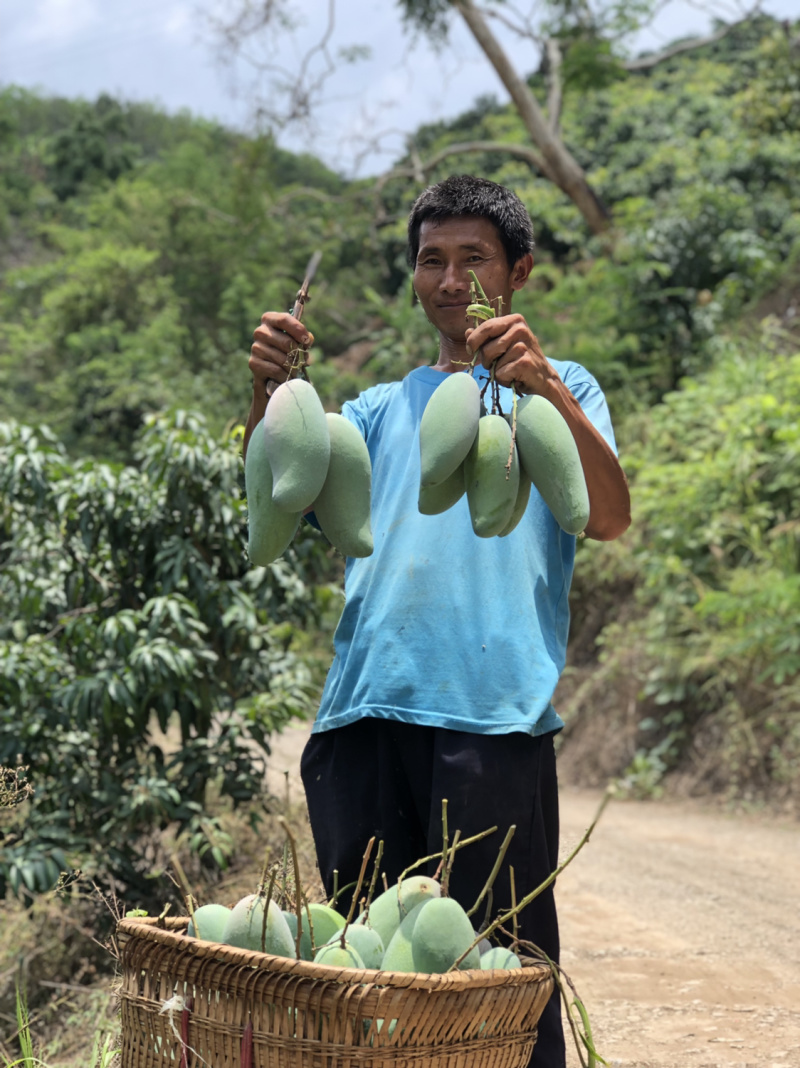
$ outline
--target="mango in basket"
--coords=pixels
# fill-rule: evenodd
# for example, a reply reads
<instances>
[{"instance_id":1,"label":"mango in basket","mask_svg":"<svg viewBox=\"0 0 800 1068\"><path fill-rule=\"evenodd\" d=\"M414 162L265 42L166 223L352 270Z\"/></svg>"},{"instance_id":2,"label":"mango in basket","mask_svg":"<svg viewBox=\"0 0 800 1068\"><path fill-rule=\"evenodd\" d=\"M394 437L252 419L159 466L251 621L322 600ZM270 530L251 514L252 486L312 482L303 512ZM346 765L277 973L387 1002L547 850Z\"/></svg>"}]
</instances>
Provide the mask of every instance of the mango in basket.
<instances>
[{"instance_id":1,"label":"mango in basket","mask_svg":"<svg viewBox=\"0 0 800 1068\"><path fill-rule=\"evenodd\" d=\"M367 912L360 914L355 923L359 925L365 923L378 932L387 949L392 937L399 927L403 919L420 903L441 896L441 886L434 880L424 876L413 876L403 880L399 887L396 883L372 901Z\"/></svg>"},{"instance_id":2,"label":"mango in basket","mask_svg":"<svg viewBox=\"0 0 800 1068\"><path fill-rule=\"evenodd\" d=\"M189 920L187 932L188 936L211 942L221 942L226 924L231 914L231 910L227 907L217 903L209 903L194 910L194 918Z\"/></svg>"},{"instance_id":3,"label":"mango in basket","mask_svg":"<svg viewBox=\"0 0 800 1068\"><path fill-rule=\"evenodd\" d=\"M322 903L313 902L308 905L311 920L313 944L315 950L329 941L335 933L343 928L346 922L345 917L329 906Z\"/></svg>"},{"instance_id":4,"label":"mango in basket","mask_svg":"<svg viewBox=\"0 0 800 1068\"><path fill-rule=\"evenodd\" d=\"M452 898L440 898L427 902L422 909L413 930L411 947L414 970L426 973L446 973L476 939L470 920L462 906ZM461 970L480 967L480 955L477 945L473 947L457 968Z\"/></svg>"},{"instance_id":5,"label":"mango in basket","mask_svg":"<svg viewBox=\"0 0 800 1068\"><path fill-rule=\"evenodd\" d=\"M287 922L276 902L270 901L265 920L265 898L252 893L240 900L231 911L223 932L222 942L237 947L254 951L260 951L283 957L295 957L295 945Z\"/></svg>"},{"instance_id":6,"label":"mango in basket","mask_svg":"<svg viewBox=\"0 0 800 1068\"><path fill-rule=\"evenodd\" d=\"M426 899L415 906L402 921L389 942L383 957L381 969L387 971L412 972L418 970L414 964L412 952L412 937L416 924L424 909L431 903L430 899Z\"/></svg>"},{"instance_id":7,"label":"mango in basket","mask_svg":"<svg viewBox=\"0 0 800 1068\"><path fill-rule=\"evenodd\" d=\"M346 942L342 947L341 940L337 939L320 947L314 957L314 963L329 966L337 967L364 968L364 962L353 946Z\"/></svg>"},{"instance_id":8,"label":"mango in basket","mask_svg":"<svg viewBox=\"0 0 800 1068\"><path fill-rule=\"evenodd\" d=\"M313 951L311 939L310 926L307 907L302 916L302 927L300 947L300 959L310 961L313 959ZM284 910L283 913L289 927L295 947L295 951L292 956L296 956L297 920L297 914L292 911Z\"/></svg>"},{"instance_id":9,"label":"mango in basket","mask_svg":"<svg viewBox=\"0 0 800 1068\"><path fill-rule=\"evenodd\" d=\"M520 959L516 953L505 947L495 946L480 955L480 969L514 969L522 967Z\"/></svg>"},{"instance_id":10,"label":"mango in basket","mask_svg":"<svg viewBox=\"0 0 800 1068\"><path fill-rule=\"evenodd\" d=\"M350 924L347 929L346 936L346 942L353 947L363 961L364 967L371 969L379 969L385 950L383 942L378 932L372 928L365 925L358 925ZM328 944L341 943L341 932L337 932L328 940Z\"/></svg>"}]
</instances>

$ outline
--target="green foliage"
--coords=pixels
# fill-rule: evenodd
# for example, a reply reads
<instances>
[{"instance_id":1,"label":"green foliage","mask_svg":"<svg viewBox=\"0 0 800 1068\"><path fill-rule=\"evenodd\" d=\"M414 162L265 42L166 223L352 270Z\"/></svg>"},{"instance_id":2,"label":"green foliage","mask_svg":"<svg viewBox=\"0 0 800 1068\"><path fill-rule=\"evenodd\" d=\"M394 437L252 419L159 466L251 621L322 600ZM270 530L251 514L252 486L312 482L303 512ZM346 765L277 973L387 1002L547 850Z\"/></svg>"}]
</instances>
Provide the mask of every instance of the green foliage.
<instances>
[{"instance_id":1,"label":"green foliage","mask_svg":"<svg viewBox=\"0 0 800 1068\"><path fill-rule=\"evenodd\" d=\"M129 132L124 114L118 103L107 95L101 95L94 106L88 106L72 125L58 134L53 141L50 183L59 200L64 200L75 195L84 183L101 183L108 180L113 182L132 167L135 154L134 146L127 140Z\"/></svg>"},{"instance_id":2,"label":"green foliage","mask_svg":"<svg viewBox=\"0 0 800 1068\"><path fill-rule=\"evenodd\" d=\"M135 467L70 460L49 432L6 422L0 429L0 766L28 765L34 796L6 835L0 855L0 879L16 893L33 893L54 887L61 871L77 865L103 879L113 876L141 891L152 856L152 833L169 827L212 866L224 866L229 847L207 805L211 789L238 805L260 795L271 733L309 710L316 680L295 649L303 630L317 625L323 604L312 589L326 567L320 538L301 537L286 558L266 569L249 569L245 557L245 506L240 494L241 464L235 440L216 443L198 417L178 413L151 419L134 444Z\"/></svg>"},{"instance_id":3,"label":"green foliage","mask_svg":"<svg viewBox=\"0 0 800 1068\"><path fill-rule=\"evenodd\" d=\"M800 767L800 736L795 728L800 700L800 523L800 428L800 357L769 334L726 344L711 372L686 382L641 420L638 440L629 442L624 456L633 487L634 521L624 545L626 560L610 561L606 582L632 564L636 572L638 609L635 622L608 627L601 639L609 659L637 649L643 696L662 712L642 723L644 743L626 774L634 789L651 794L665 772L679 761L690 739L697 746L698 731L716 748L715 784L741 792L754 782L762 791L789 789Z\"/></svg>"}]
</instances>

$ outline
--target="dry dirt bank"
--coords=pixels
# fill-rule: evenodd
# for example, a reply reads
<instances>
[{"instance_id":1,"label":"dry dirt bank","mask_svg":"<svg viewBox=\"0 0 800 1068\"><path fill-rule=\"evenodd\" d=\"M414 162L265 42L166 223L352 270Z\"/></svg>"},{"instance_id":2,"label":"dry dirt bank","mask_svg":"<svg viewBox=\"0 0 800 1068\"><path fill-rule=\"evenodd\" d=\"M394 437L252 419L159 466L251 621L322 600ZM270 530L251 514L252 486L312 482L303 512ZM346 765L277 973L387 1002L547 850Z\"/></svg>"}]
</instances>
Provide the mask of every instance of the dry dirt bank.
<instances>
[{"instance_id":1,"label":"dry dirt bank","mask_svg":"<svg viewBox=\"0 0 800 1068\"><path fill-rule=\"evenodd\" d=\"M618 1068L743 1068L800 1068L800 824L759 816L729 815L694 802L611 802L591 840L559 880L557 891L561 919L564 965L591 1012L598 1051ZM301 790L296 768L307 729L294 727L275 740L270 775L271 788L282 795L288 786L295 800ZM562 790L562 855L581 838L597 809L598 793ZM572 1053L570 1068L580 1063Z\"/></svg>"}]
</instances>

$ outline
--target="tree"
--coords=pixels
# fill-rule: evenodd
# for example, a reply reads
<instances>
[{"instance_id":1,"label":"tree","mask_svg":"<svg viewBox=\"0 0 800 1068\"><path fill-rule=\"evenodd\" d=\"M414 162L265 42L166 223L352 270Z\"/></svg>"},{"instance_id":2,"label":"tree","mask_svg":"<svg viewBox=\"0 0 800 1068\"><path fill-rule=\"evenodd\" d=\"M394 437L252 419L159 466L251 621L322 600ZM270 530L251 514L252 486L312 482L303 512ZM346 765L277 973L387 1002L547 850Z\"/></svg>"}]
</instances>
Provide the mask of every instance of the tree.
<instances>
[{"instance_id":1,"label":"tree","mask_svg":"<svg viewBox=\"0 0 800 1068\"><path fill-rule=\"evenodd\" d=\"M574 202L592 233L601 234L609 228L612 214L587 180L585 173L564 140L559 127L565 80L579 89L622 75L628 70L646 69L685 50L715 41L758 10L761 0L734 22L726 23L710 36L687 41L641 60L629 61L624 56L625 45L635 31L646 25L661 5L652 0L548 0L547 15L536 22L500 0L490 0L484 8L469 0L396 0L406 28L444 47L454 15L461 18L488 62L497 73L525 127L531 144L510 144L503 142L461 142L439 152L433 165L412 152L411 164L392 173L421 178L447 155L492 151L506 152L522 159L564 192ZM272 59L259 58L278 52L272 40L270 50L251 48L253 34L268 30L272 36L298 23L288 1L267 0L255 6L249 3L225 23L217 21L215 28L229 54L259 56L255 62L261 75L269 77L269 114L281 124L308 120L319 101L319 91L335 69L336 57L327 49L335 21L335 0L329 0L328 23L320 41L310 49L294 73L278 67ZM539 68L546 86L546 103L540 104L527 77L518 70L489 23L497 19L539 52ZM317 56L324 56L324 67L315 79L309 76L310 65ZM715 13L715 0L707 0L708 14ZM286 104L281 110L277 103L282 97ZM359 50L346 58L359 58Z\"/></svg>"},{"instance_id":2,"label":"tree","mask_svg":"<svg viewBox=\"0 0 800 1068\"><path fill-rule=\"evenodd\" d=\"M134 893L147 895L148 876L161 861L158 832L168 828L211 866L224 867L230 845L209 809L209 793L214 789L235 805L260 797L271 733L309 709L316 682L294 647L296 634L316 627L327 589L314 592L325 558L317 535L300 536L286 557L267 568L250 569L244 553L245 519L238 440L214 441L199 417L180 413L152 418L136 442L135 467L71 460L47 430L0 422L0 765L6 778L24 768L34 795L0 831L0 890L31 894L53 888L63 870L79 866L101 882L112 876Z\"/></svg>"}]
</instances>

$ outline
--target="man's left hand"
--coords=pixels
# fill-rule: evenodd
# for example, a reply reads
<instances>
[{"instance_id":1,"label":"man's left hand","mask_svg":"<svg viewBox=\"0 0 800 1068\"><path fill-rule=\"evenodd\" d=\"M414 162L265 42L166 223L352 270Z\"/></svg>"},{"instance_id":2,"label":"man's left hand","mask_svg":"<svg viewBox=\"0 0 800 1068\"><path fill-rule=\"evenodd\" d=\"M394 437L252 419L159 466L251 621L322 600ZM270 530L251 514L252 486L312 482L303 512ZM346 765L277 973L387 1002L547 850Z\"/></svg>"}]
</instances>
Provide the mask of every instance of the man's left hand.
<instances>
[{"instance_id":1,"label":"man's left hand","mask_svg":"<svg viewBox=\"0 0 800 1068\"><path fill-rule=\"evenodd\" d=\"M558 374L546 358L536 337L531 330L523 316L519 314L509 314L483 321L477 328L467 328L466 335L468 350L473 353L478 352L477 360L488 370L494 363L496 380L502 385L509 387L514 384L519 392L540 394L549 397L560 380Z\"/></svg>"}]
</instances>

